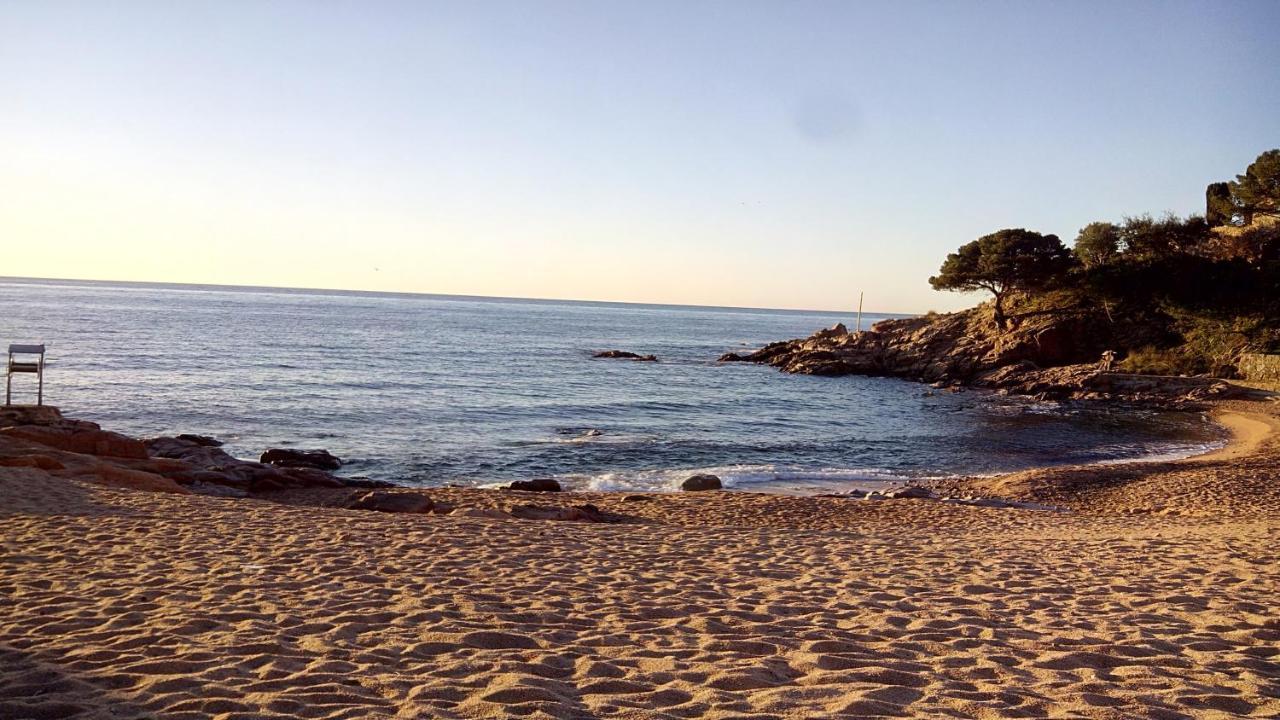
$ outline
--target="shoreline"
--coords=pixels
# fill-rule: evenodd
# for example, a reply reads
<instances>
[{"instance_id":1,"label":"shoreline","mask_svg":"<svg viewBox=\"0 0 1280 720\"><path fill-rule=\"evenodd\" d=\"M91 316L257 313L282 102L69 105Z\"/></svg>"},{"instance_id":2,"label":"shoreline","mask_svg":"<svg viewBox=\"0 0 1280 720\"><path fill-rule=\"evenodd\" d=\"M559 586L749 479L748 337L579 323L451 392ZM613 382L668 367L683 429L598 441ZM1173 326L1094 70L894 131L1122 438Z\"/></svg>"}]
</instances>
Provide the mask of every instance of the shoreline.
<instances>
[{"instance_id":1,"label":"shoreline","mask_svg":"<svg viewBox=\"0 0 1280 720\"><path fill-rule=\"evenodd\" d=\"M1280 713L1273 680L1280 675L1280 629L1270 611L1280 590L1280 484L1273 481L1280 462L1280 402L1242 401L1217 404L1214 413L1233 434L1224 450L1178 461L1044 469L972 481L1005 497L1060 500L1077 512L1055 513L903 499L881 502L740 492L542 493L447 488L428 491L296 486L242 499L193 494L183 488L154 486L177 460L115 458L38 446L0 429L0 525L12 550L0 564L8 606L0 621L0 714L7 717L148 718L504 717L640 720L844 717L1271 717ZM340 500L365 493L433 501L429 512L374 512L340 506ZM123 452L132 446L107 434L81 449Z\"/></svg>"},{"instance_id":2,"label":"shoreline","mask_svg":"<svg viewBox=\"0 0 1280 720\"><path fill-rule=\"evenodd\" d=\"M1257 412L1247 412L1239 410L1224 410L1215 408L1210 414L1210 419L1225 429L1229 435L1225 446L1208 452L1183 458L1184 461L1208 462L1239 459L1257 452L1263 443L1280 431L1280 421L1273 416Z\"/></svg>"}]
</instances>

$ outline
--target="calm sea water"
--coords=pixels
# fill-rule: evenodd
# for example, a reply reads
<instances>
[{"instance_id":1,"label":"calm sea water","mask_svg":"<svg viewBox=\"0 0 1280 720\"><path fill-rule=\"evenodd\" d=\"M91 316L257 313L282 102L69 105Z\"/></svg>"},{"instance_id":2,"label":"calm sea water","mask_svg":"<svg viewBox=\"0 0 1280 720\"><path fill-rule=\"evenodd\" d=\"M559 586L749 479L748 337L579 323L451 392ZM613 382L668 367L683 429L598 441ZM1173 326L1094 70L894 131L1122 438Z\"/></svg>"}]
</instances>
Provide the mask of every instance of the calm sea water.
<instances>
[{"instance_id":1,"label":"calm sea water","mask_svg":"<svg viewBox=\"0 0 1280 720\"><path fill-rule=\"evenodd\" d=\"M1065 408L976 392L938 393L918 384L884 378L788 376L765 366L715 363L718 355L808 333L851 317L824 313L331 292L0 280L0 343L42 341L49 345L46 399L68 413L132 435L146 436L192 432L217 436L238 456L253 458L267 446L325 447L348 461L343 473L421 485L483 485L522 478L553 477L580 488L667 490L693 472L712 472L738 488L785 492L830 491L920 476L1005 471L1043 464L1189 454L1219 441L1218 430L1188 414ZM593 350L622 349L659 355L659 363L591 359Z\"/></svg>"}]
</instances>

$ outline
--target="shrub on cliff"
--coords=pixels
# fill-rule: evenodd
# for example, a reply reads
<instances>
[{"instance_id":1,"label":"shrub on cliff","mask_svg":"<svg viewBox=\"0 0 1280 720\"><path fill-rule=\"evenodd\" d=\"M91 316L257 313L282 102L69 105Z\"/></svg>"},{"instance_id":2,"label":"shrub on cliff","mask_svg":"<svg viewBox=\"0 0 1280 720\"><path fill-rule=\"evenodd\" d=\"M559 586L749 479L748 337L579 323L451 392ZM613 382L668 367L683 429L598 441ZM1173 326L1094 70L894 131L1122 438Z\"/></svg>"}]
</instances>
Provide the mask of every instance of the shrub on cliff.
<instances>
[{"instance_id":1,"label":"shrub on cliff","mask_svg":"<svg viewBox=\"0 0 1280 720\"><path fill-rule=\"evenodd\" d=\"M1250 225L1256 216L1280 218L1280 149L1273 149L1260 154L1244 173L1228 184L1231 202L1235 209L1235 218L1240 225Z\"/></svg>"},{"instance_id":2,"label":"shrub on cliff","mask_svg":"<svg viewBox=\"0 0 1280 720\"><path fill-rule=\"evenodd\" d=\"M1074 263L1073 257L1058 237L1018 228L1000 230L966 244L947 256L937 275L928 279L934 289L967 292L986 290L994 295L994 321L1001 330L1008 328L1008 320L1005 310L1005 299L1010 292L1031 292L1049 287L1066 275Z\"/></svg>"}]
</instances>

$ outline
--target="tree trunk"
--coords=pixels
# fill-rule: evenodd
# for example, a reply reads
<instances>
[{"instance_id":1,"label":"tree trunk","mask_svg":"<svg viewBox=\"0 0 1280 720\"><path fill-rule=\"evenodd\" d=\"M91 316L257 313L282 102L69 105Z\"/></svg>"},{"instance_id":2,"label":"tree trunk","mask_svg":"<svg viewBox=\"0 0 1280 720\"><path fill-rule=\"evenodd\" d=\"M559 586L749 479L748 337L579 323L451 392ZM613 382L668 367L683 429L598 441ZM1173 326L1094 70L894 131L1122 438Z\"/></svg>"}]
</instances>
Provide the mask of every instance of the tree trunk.
<instances>
[{"instance_id":1,"label":"tree trunk","mask_svg":"<svg viewBox=\"0 0 1280 720\"><path fill-rule=\"evenodd\" d=\"M994 306L994 317L995 323L1002 332L1008 328L1008 319L1004 311L1003 301L1004 297L1004 293L995 293Z\"/></svg>"}]
</instances>

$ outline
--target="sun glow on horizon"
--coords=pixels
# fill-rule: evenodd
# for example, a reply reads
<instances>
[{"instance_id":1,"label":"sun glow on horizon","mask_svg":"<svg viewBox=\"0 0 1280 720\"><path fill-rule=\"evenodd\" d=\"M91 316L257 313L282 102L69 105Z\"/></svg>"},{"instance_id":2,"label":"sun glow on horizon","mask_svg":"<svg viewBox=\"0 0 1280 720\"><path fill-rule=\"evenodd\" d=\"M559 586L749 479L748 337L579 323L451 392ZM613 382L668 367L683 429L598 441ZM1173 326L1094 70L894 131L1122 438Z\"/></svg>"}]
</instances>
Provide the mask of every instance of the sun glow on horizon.
<instances>
[{"instance_id":1,"label":"sun glow on horizon","mask_svg":"<svg viewBox=\"0 0 1280 720\"><path fill-rule=\"evenodd\" d=\"M111 6L46 3L0 7L0 92L6 99L0 160L0 275L802 309L854 307L859 291L878 312L920 312L961 308L977 298L931 291L926 280L954 247L1002 226L1028 227L1070 238L1086 223L1143 210L1197 212L1206 182L1226 177L1272 141L1280 102L1277 54L1254 5L1225 3L1209 16L1186 8L1112 8L1085 16L1066 7L796 6L681 5L469 4L339 6L136 3ZM1154 22L1185 40L1174 47L1140 30Z\"/></svg>"}]
</instances>

